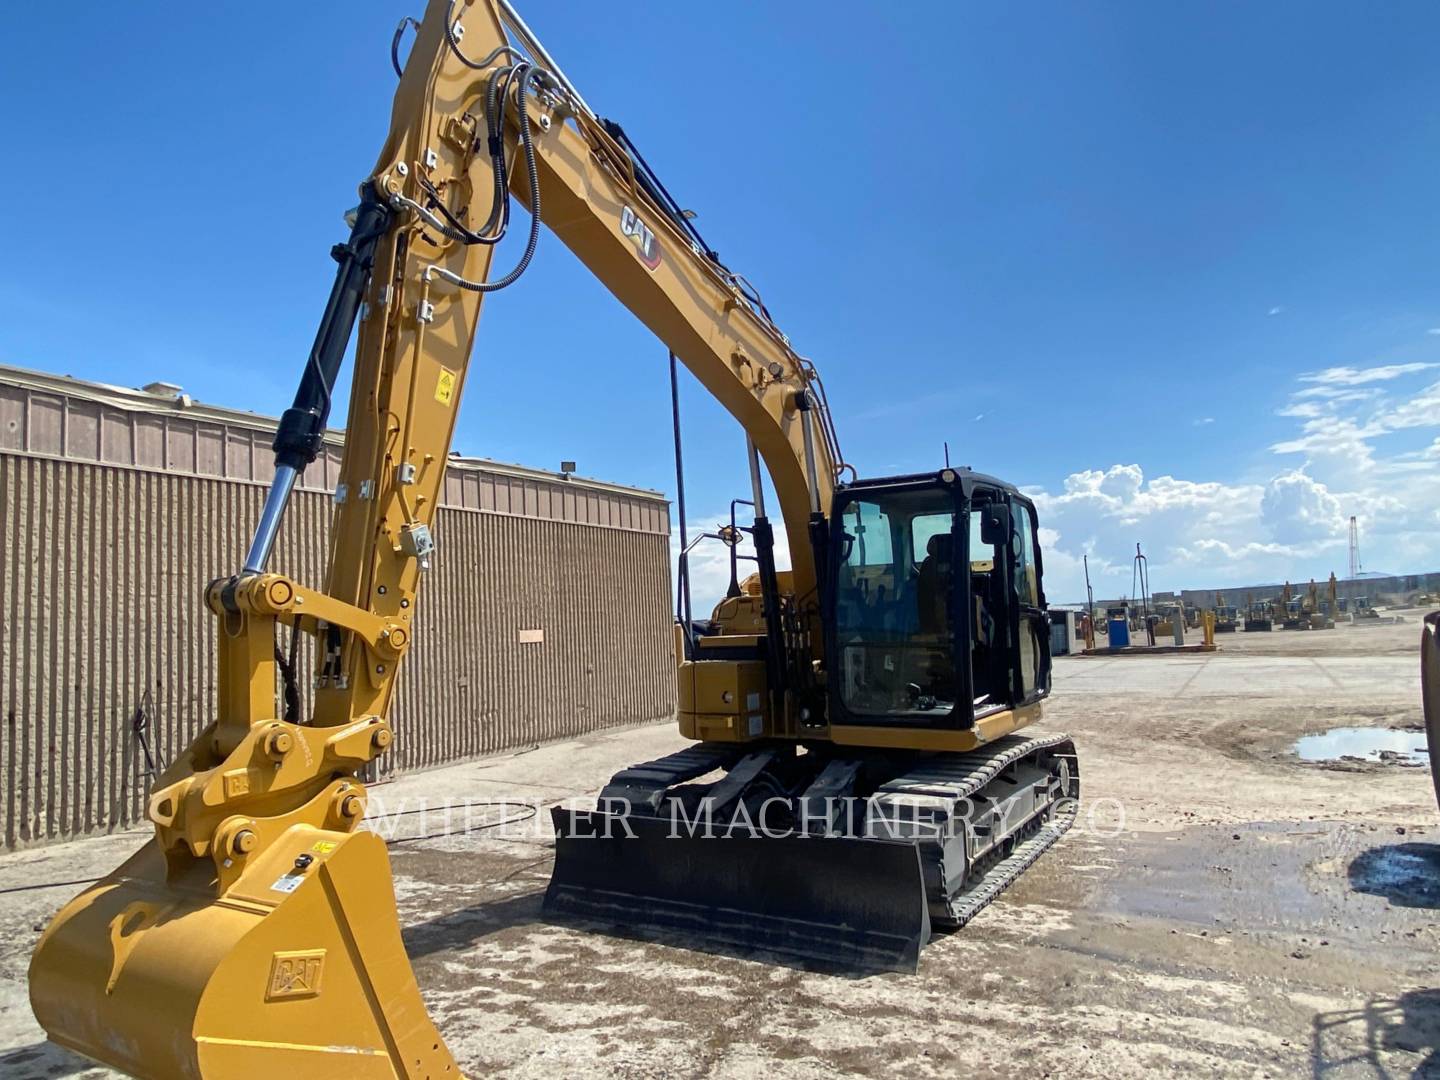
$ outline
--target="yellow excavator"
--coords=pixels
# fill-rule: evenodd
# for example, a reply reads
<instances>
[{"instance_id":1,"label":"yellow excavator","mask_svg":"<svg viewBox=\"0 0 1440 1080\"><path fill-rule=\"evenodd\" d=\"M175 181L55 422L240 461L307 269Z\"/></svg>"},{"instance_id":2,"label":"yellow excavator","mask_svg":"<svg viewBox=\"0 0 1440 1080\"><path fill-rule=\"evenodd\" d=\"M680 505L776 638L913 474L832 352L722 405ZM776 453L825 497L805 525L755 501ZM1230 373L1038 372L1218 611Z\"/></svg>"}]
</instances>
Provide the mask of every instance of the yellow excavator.
<instances>
[{"instance_id":1,"label":"yellow excavator","mask_svg":"<svg viewBox=\"0 0 1440 1080\"><path fill-rule=\"evenodd\" d=\"M401 939L385 844L363 828L367 794L358 774L393 743L387 708L411 639L422 576L444 550L430 531L484 295L512 286L532 260L541 224L552 230L737 420L747 436L757 573L704 620L677 620L679 726L694 746L616 774L590 812L556 810L556 866L544 906L552 917L677 927L695 935L863 968L913 969L934 925L961 926L1061 836L1075 818L1079 769L1068 736L1018 731L1036 722L1050 685L1049 637L1035 507L1014 487L966 468L860 481L843 461L818 373L792 346L746 279L723 264L617 123L599 118L506 0L431 0L423 21L402 23L390 53L399 78L389 135L364 183L313 348L275 439L276 473L242 568L204 590L218 633L216 718L157 780L146 804L155 835L136 855L64 906L40 939L30 967L31 1007L53 1041L140 1077L443 1077L459 1071L423 1003ZM326 582L320 590L266 568L293 485L319 451L342 358L360 326ZM300 634L316 639L313 709L303 717L285 647ZM509 226L512 198L530 211L526 244L513 269L491 273L493 247ZM790 570L779 570L763 475L768 473L788 538ZM397 52L407 26L416 37L403 67Z\"/></svg>"}]
</instances>

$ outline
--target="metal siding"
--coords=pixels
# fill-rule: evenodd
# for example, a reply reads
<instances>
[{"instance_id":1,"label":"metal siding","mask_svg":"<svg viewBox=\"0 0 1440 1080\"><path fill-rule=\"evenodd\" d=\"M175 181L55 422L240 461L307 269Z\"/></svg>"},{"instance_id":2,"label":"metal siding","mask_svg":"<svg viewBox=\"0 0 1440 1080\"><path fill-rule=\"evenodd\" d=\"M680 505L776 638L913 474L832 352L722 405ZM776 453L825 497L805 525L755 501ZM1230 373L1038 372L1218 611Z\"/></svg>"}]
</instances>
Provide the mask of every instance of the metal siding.
<instances>
[{"instance_id":1,"label":"metal siding","mask_svg":"<svg viewBox=\"0 0 1440 1080\"><path fill-rule=\"evenodd\" d=\"M139 820L142 789L128 717L148 686L152 694L155 742L164 760L172 759L206 721L214 694L213 627L198 598L202 583L232 566L264 493L255 486L3 456L5 551L12 556L0 588L6 623L3 664L7 679L6 797L7 843L24 842ZM663 619L669 587L663 538L444 509L435 523L443 551L419 604L416 647L402 674L396 706L398 768L426 766L605 726L669 715L672 673L664 664L646 678L653 690L643 707L610 707L592 715L582 689L598 668L610 677L595 697L612 705L636 685L632 676L668 638ZM303 581L320 581L331 509L325 497L305 492L297 495L277 549L276 567ZM618 566L649 567L651 574L625 584L640 609L569 592L566 584L615 579ZM546 626L545 644L522 647L514 640L523 623ZM576 646L594 626L619 631L617 651L607 639ZM136 527L111 531L115 521L134 522ZM97 814L92 799L112 808Z\"/></svg>"},{"instance_id":2,"label":"metal siding","mask_svg":"<svg viewBox=\"0 0 1440 1080\"><path fill-rule=\"evenodd\" d=\"M148 781L129 719L148 688L151 696L151 740L161 764L173 760L210 719L215 691L213 621L200 600L204 583L235 567L263 501L264 487L253 483L0 452L0 619L1 806L7 846L18 846L139 823ZM666 535L442 506L434 523L440 552L417 601L417 641L402 670L393 712L398 738L385 769L414 770L608 727L665 718L674 712L674 668L670 654L668 541ZM320 492L302 491L295 495L276 549L275 568L309 584L323 584L332 502ZM546 631L543 644L520 644L518 631L538 627ZM195 452L193 427L169 447ZM46 407L40 413L51 425L61 413Z\"/></svg>"},{"instance_id":3,"label":"metal siding","mask_svg":"<svg viewBox=\"0 0 1440 1080\"><path fill-rule=\"evenodd\" d=\"M160 767L175 758L210 719L215 692L213 620L201 601L203 585L237 565L273 474L272 420L165 399L20 371L13 382L0 370L0 803L6 846L14 847L138 823L149 782L129 718L149 690L152 745ZM402 670L392 713L398 738L382 772L430 767L607 727L665 718L673 713L675 692L670 624L667 503L657 495L510 466L452 458L435 527L440 552L417 601L416 643ZM331 442L294 497L276 548L274 567L309 585L323 585L340 445ZM543 643L520 643L520 630L545 629ZM308 638L299 660L302 673L313 668ZM301 679L302 706L308 710L309 680Z\"/></svg>"}]
</instances>

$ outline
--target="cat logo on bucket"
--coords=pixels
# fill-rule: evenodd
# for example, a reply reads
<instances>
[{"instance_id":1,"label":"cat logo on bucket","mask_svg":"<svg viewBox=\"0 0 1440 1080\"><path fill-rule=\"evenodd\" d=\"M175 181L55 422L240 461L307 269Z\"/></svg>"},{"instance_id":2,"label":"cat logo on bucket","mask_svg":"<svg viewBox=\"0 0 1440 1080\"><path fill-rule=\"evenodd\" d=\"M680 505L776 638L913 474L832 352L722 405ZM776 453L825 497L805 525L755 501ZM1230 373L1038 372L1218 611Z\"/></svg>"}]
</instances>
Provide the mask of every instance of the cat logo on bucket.
<instances>
[{"instance_id":1,"label":"cat logo on bucket","mask_svg":"<svg viewBox=\"0 0 1440 1080\"><path fill-rule=\"evenodd\" d=\"M629 206L623 206L620 222L622 233L634 241L643 264L649 269L653 270L659 266L661 259L661 248L654 233Z\"/></svg>"},{"instance_id":2,"label":"cat logo on bucket","mask_svg":"<svg viewBox=\"0 0 1440 1080\"><path fill-rule=\"evenodd\" d=\"M310 997L319 995L325 954L325 949L277 952L273 954L271 971L265 1000Z\"/></svg>"}]
</instances>

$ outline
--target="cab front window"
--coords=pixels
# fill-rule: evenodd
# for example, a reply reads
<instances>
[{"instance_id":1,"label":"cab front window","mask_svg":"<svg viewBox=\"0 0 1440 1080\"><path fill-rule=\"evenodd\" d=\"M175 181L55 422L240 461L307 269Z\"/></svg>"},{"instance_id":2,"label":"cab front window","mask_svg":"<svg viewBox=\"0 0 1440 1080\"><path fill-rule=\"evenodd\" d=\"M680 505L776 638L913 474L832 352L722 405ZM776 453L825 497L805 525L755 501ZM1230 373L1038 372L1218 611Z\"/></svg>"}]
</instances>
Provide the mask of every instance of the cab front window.
<instances>
[{"instance_id":1,"label":"cab front window","mask_svg":"<svg viewBox=\"0 0 1440 1080\"><path fill-rule=\"evenodd\" d=\"M846 710L858 716L939 718L952 712L958 691L954 662L954 641L951 629L960 516L954 495L946 489L934 488L857 496L841 511L840 558L836 586L836 626L841 698Z\"/></svg>"}]
</instances>

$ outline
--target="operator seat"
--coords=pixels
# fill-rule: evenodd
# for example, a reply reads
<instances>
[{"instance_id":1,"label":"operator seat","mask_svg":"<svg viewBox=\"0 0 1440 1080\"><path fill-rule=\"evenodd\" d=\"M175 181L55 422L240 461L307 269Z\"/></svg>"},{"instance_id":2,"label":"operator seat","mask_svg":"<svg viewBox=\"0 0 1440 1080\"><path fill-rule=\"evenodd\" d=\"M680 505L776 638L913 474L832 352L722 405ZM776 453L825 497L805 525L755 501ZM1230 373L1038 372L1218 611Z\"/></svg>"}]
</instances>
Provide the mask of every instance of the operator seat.
<instances>
[{"instance_id":1,"label":"operator seat","mask_svg":"<svg viewBox=\"0 0 1440 1080\"><path fill-rule=\"evenodd\" d=\"M952 538L951 534L938 534L928 539L927 554L919 569L916 587L919 629L923 634L947 634L949 630L949 602L953 579Z\"/></svg>"}]
</instances>

